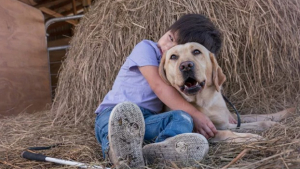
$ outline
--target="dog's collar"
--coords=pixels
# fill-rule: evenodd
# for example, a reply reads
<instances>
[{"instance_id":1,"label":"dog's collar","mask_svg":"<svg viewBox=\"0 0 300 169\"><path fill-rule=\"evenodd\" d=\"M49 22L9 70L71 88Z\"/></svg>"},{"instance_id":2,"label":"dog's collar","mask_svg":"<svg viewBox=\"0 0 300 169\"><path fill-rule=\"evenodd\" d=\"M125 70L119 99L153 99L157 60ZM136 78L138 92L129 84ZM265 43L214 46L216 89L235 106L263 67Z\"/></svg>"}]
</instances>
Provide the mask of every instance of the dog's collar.
<instances>
[{"instance_id":1,"label":"dog's collar","mask_svg":"<svg viewBox=\"0 0 300 169\"><path fill-rule=\"evenodd\" d=\"M241 125L241 121L239 112L238 111L235 106L231 103L227 97L222 94L224 100L234 109L237 116L237 129L239 129Z\"/></svg>"}]
</instances>

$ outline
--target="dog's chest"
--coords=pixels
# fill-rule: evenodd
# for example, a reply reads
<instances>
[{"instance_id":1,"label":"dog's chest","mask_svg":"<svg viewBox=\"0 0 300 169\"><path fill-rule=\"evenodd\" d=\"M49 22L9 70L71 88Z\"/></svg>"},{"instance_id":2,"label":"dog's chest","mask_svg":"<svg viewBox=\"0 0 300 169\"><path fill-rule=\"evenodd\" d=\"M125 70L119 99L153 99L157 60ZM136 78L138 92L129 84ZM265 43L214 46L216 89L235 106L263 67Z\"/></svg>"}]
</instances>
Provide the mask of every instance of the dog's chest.
<instances>
[{"instance_id":1,"label":"dog's chest","mask_svg":"<svg viewBox=\"0 0 300 169\"><path fill-rule=\"evenodd\" d=\"M203 93L198 95L195 100L196 105L206 109L208 109L216 105L218 105L219 100L219 96L217 94L208 92L204 93L203 91Z\"/></svg>"},{"instance_id":2,"label":"dog's chest","mask_svg":"<svg viewBox=\"0 0 300 169\"><path fill-rule=\"evenodd\" d=\"M198 96L196 101L193 105L197 107L197 109L208 116L216 126L217 128L222 129L227 126L228 122L228 115L227 110L228 110L224 101L221 94L219 93L215 93L211 95L208 94L200 96L201 95Z\"/></svg>"}]
</instances>

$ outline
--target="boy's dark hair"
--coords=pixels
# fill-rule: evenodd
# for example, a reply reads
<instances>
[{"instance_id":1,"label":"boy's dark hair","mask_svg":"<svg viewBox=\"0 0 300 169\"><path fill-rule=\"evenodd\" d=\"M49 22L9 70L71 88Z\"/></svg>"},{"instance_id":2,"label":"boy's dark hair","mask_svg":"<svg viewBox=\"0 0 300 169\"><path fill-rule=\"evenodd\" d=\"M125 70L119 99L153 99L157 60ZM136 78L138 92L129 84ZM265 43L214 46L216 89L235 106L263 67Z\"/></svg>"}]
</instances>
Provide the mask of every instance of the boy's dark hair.
<instances>
[{"instance_id":1,"label":"boy's dark hair","mask_svg":"<svg viewBox=\"0 0 300 169\"><path fill-rule=\"evenodd\" d=\"M210 51L215 54L217 54L221 48L222 42L221 34L211 21L211 20L200 14L188 14L183 16L172 25L170 26L169 30L176 35L176 42L179 44L183 44L189 42L197 42L201 44L207 48Z\"/></svg>"}]
</instances>

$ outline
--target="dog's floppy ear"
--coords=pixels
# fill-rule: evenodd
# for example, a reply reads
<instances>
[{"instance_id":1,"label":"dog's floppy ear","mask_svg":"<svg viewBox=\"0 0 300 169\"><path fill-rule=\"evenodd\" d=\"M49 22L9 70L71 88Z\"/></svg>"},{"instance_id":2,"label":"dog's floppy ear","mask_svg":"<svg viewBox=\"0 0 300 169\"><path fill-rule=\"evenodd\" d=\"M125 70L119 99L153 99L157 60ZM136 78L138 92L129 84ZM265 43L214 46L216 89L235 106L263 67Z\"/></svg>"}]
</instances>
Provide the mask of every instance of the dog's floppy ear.
<instances>
[{"instance_id":1,"label":"dog's floppy ear","mask_svg":"<svg viewBox=\"0 0 300 169\"><path fill-rule=\"evenodd\" d=\"M164 54L161 59L159 67L159 74L162 79L166 84L171 85L169 81L167 80L166 73L164 69L165 60L166 56L166 54Z\"/></svg>"},{"instance_id":2,"label":"dog's floppy ear","mask_svg":"<svg viewBox=\"0 0 300 169\"><path fill-rule=\"evenodd\" d=\"M209 54L212 65L212 81L215 86L217 91L219 92L220 90L221 85L226 81L226 76L224 75L222 70L218 64L216 59L213 53L211 53Z\"/></svg>"}]
</instances>

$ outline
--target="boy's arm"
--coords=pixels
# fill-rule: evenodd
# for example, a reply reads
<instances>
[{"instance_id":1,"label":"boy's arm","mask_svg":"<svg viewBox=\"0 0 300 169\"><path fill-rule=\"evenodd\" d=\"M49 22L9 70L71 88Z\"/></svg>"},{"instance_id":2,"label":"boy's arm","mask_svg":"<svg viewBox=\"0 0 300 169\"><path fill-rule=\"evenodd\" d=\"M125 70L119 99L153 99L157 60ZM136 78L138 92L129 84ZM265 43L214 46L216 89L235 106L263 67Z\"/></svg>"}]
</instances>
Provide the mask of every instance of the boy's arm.
<instances>
[{"instance_id":1,"label":"boy's arm","mask_svg":"<svg viewBox=\"0 0 300 169\"><path fill-rule=\"evenodd\" d=\"M214 136L217 132L216 128L215 127L211 121L206 115L199 111L182 97L175 88L164 83L160 76L159 75L157 66L141 66L143 67L139 67L140 73L141 72L148 82L151 88L161 101L165 104L170 108L174 110L182 110L188 113L192 116L194 122L194 126L197 132L203 135L207 138L214 137Z\"/></svg>"}]
</instances>

